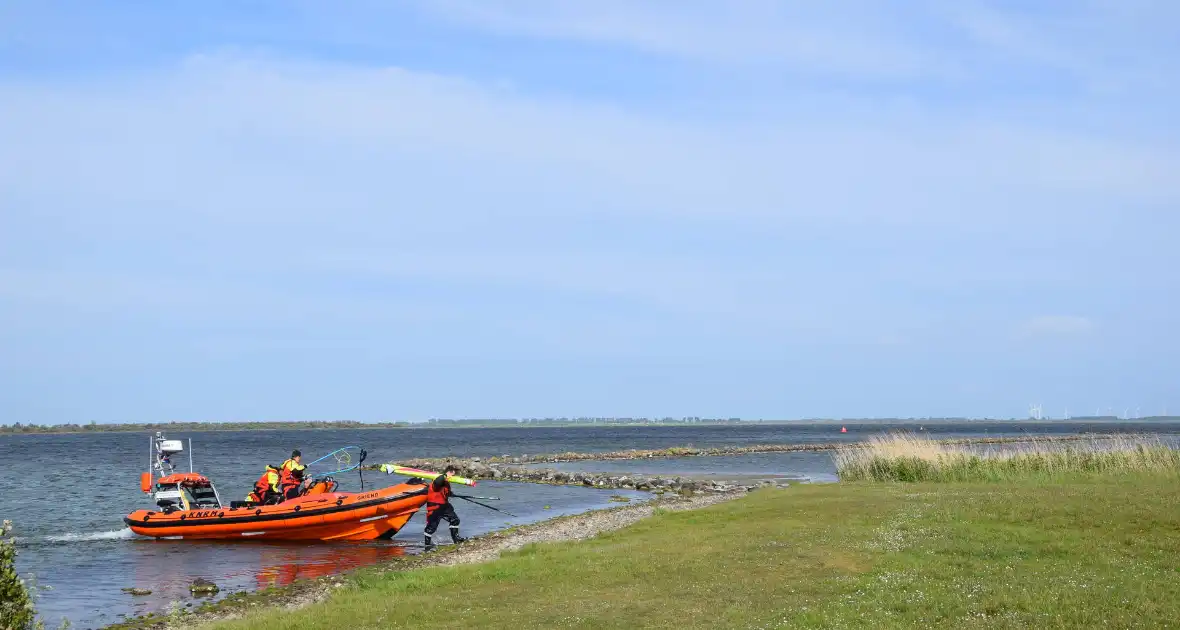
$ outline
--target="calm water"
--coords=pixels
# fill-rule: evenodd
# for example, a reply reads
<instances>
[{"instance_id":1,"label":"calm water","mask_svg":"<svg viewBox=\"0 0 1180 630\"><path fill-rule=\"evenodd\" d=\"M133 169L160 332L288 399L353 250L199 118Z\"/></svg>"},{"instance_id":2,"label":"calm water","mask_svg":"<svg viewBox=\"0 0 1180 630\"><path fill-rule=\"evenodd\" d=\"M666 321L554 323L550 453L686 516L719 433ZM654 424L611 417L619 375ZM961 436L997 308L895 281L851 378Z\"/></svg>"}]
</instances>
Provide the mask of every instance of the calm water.
<instances>
[{"instance_id":1,"label":"calm water","mask_svg":"<svg viewBox=\"0 0 1180 630\"><path fill-rule=\"evenodd\" d=\"M171 602L193 602L186 585L196 576L213 580L227 593L337 572L421 549L422 514L416 515L394 541L378 544L354 544L162 541L138 539L125 528L120 518L134 509L151 505L138 488L138 476L148 463L149 433L136 434L0 435L0 519L13 519L17 528L20 572L35 574L40 590L38 607L52 626L65 616L79 629L117 622L121 616L166 609ZM571 451L596 452L681 445L716 446L767 443L811 443L860 440L890 427L879 424L846 424L848 434L829 424L675 427L621 427L280 431L175 433L170 438L193 439L195 469L212 477L226 500L243 497L266 463L280 464L294 447L302 450L306 462L341 446L358 445L368 449L371 464L414 457L515 455ZM472 493L502 497L491 504L518 515L515 519L457 500L464 535L475 535L503 527L606 506L612 493L640 497L644 494L569 487L482 482ZM709 458L677 458L639 462L582 462L569 469L684 474L804 476L826 481L834 470L825 454L788 453ZM975 423L965 424L927 424L922 428L933 437L1056 435L1092 430L1180 434L1180 423L1052 424ZM400 480L373 473L365 476L367 488ZM125 587L151 588L154 595L135 598L120 591ZM356 473L340 478L342 490L359 490Z\"/></svg>"}]
</instances>

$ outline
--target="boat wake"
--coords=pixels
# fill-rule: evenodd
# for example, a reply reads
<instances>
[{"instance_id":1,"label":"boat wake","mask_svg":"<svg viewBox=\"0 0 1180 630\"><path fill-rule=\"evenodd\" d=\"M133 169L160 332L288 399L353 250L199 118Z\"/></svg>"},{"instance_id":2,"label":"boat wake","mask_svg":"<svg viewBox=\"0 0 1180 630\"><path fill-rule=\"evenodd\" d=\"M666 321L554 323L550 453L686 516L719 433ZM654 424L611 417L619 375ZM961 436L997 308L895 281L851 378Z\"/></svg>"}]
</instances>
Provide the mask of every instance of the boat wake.
<instances>
[{"instance_id":1,"label":"boat wake","mask_svg":"<svg viewBox=\"0 0 1180 630\"><path fill-rule=\"evenodd\" d=\"M128 527L118 530L84 533L69 533L58 535L47 536L43 539L49 542L83 542L113 540L133 539L135 535Z\"/></svg>"}]
</instances>

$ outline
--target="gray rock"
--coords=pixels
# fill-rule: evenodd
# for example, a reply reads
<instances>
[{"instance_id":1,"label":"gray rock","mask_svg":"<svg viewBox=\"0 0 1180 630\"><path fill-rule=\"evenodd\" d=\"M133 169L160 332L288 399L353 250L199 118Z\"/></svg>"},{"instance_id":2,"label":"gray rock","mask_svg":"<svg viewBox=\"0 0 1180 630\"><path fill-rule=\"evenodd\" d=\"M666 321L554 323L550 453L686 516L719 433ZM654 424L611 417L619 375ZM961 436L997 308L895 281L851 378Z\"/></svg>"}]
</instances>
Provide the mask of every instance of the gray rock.
<instances>
[{"instance_id":1,"label":"gray rock","mask_svg":"<svg viewBox=\"0 0 1180 630\"><path fill-rule=\"evenodd\" d=\"M152 590L140 588L134 588L130 587L121 589L124 592L134 596L144 596L152 594Z\"/></svg>"},{"instance_id":2,"label":"gray rock","mask_svg":"<svg viewBox=\"0 0 1180 630\"><path fill-rule=\"evenodd\" d=\"M221 589L215 584L202 578L196 578L190 585L190 591L194 594L212 594L216 593Z\"/></svg>"}]
</instances>

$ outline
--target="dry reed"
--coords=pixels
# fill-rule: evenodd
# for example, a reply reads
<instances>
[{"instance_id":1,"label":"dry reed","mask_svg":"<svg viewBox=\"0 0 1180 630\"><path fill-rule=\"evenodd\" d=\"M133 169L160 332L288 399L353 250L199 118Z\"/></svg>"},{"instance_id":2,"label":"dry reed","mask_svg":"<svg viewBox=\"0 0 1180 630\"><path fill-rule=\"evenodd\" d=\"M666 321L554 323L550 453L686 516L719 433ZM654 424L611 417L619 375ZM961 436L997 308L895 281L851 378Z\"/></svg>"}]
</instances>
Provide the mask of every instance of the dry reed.
<instances>
[{"instance_id":1,"label":"dry reed","mask_svg":"<svg viewBox=\"0 0 1180 630\"><path fill-rule=\"evenodd\" d=\"M1086 473L1165 473L1180 474L1180 450L1166 444L1157 437L1129 435L1101 437L1080 441L1075 439L1031 438L1025 442L995 446L952 445L904 432L894 432L838 449L834 456L841 481L897 481L906 482L929 481L1014 481L1027 478Z\"/></svg>"}]
</instances>

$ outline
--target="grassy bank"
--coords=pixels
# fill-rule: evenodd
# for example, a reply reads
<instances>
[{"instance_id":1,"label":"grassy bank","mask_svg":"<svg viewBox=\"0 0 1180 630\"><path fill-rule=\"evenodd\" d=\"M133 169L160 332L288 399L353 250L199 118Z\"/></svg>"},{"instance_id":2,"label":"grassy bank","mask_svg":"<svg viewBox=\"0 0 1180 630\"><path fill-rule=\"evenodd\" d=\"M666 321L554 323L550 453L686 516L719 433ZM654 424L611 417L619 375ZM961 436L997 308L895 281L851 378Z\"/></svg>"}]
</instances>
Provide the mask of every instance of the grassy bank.
<instances>
[{"instance_id":1,"label":"grassy bank","mask_svg":"<svg viewBox=\"0 0 1180 630\"><path fill-rule=\"evenodd\" d=\"M1180 617L1180 487L1171 475L1131 473L1009 483L909 484L850 483L756 491L739 500L696 511L661 514L629 528L581 543L532 546L487 564L370 575L324 602L295 612L263 611L214 626L223 629L446 627L886 627L937 624L984 627L1161 627Z\"/></svg>"},{"instance_id":2,"label":"grassy bank","mask_svg":"<svg viewBox=\"0 0 1180 630\"><path fill-rule=\"evenodd\" d=\"M1036 439L987 450L972 446L951 444L908 433L892 433L874 437L864 443L841 446L834 455L840 480L849 481L924 481L947 482L980 481L1013 481L1083 474L1113 474L1150 473L1180 476L1180 450L1166 446L1157 437L1127 436L1092 437L1085 440Z\"/></svg>"}]
</instances>

